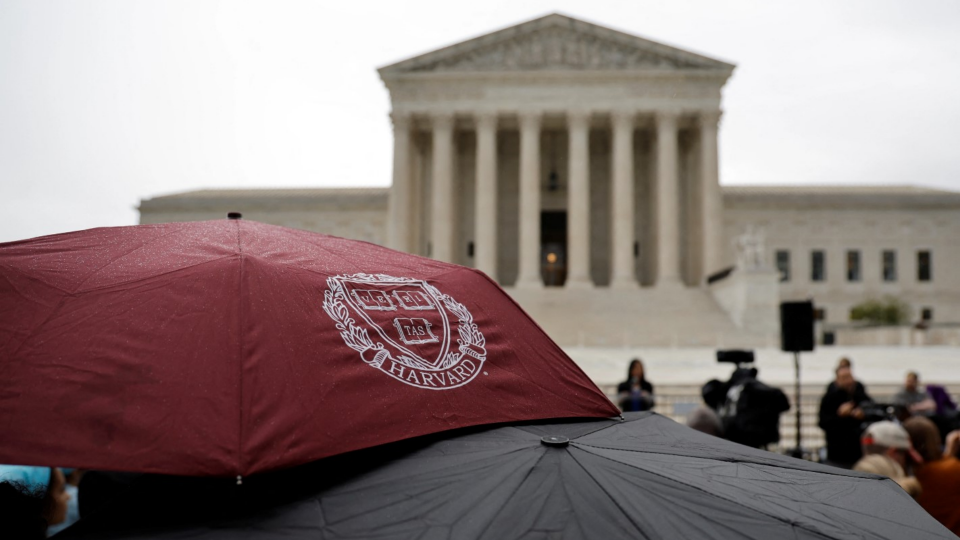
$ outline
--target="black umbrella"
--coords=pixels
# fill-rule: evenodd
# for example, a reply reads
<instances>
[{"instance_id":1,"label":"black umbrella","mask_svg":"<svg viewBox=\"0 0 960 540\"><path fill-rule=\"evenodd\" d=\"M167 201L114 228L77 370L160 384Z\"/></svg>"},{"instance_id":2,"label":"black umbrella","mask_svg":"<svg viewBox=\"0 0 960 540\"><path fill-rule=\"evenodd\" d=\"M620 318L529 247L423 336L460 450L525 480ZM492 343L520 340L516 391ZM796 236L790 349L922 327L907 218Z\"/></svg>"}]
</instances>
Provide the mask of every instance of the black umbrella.
<instances>
[{"instance_id":1,"label":"black umbrella","mask_svg":"<svg viewBox=\"0 0 960 540\"><path fill-rule=\"evenodd\" d=\"M637 413L620 420L554 422L469 429L397 443L332 458L287 471L250 477L240 487L225 480L147 477L118 504L87 519L65 533L66 538L179 538L202 539L269 538L325 539L342 538L462 539L554 538L761 539L900 539L955 538L920 507L894 482L883 477L832 468L734 444L692 430L654 413Z\"/></svg>"}]
</instances>

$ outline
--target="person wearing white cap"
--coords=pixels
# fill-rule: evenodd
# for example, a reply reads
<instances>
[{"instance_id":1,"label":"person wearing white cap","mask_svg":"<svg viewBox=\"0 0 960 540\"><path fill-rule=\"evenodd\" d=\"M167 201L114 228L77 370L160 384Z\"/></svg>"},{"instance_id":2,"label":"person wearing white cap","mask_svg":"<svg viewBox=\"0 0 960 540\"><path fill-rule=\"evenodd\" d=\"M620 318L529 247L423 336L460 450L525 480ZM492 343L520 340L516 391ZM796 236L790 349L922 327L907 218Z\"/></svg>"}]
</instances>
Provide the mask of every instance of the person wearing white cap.
<instances>
[{"instance_id":1,"label":"person wearing white cap","mask_svg":"<svg viewBox=\"0 0 960 540\"><path fill-rule=\"evenodd\" d=\"M906 472L910 469L912 464L922 464L923 460L919 453L912 447L908 432L901 425L888 421L880 421L872 424L865 430L861 438L863 457L853 466L853 470L883 475L889 477L900 485L909 495L915 499L921 495L922 489L918 480Z\"/></svg>"},{"instance_id":2,"label":"person wearing white cap","mask_svg":"<svg viewBox=\"0 0 960 540\"><path fill-rule=\"evenodd\" d=\"M917 451L912 447L909 435L905 429L900 425L890 421L880 421L872 424L865 430L861 438L862 447L865 458L874 455L879 455L894 462L903 471L909 471L912 464L923 464L923 459ZM860 470L857 466L860 462L854 465L854 470Z\"/></svg>"}]
</instances>

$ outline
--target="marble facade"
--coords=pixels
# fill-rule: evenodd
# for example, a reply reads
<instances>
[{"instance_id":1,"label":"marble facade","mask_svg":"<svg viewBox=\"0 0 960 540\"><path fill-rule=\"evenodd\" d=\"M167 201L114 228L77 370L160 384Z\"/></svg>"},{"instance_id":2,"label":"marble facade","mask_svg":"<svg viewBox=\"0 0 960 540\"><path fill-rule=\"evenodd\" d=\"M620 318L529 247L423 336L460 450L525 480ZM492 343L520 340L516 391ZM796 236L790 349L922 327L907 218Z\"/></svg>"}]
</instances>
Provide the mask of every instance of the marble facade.
<instances>
[{"instance_id":1,"label":"marble facade","mask_svg":"<svg viewBox=\"0 0 960 540\"><path fill-rule=\"evenodd\" d=\"M227 211L242 211L245 218L369 241L483 270L501 284L564 347L776 347L779 301L811 298L824 310L820 330L850 330L849 308L862 300L888 295L903 298L920 314L930 312L932 324L960 328L960 201L960 193L911 187L720 186L717 140L721 114L721 91L734 65L560 15L550 15L381 68L379 72L391 96L393 134L393 181L390 188L318 189L206 190L145 199L140 205L141 223L222 218ZM752 264L738 263L737 248L749 230L763 238ZM896 279L882 278L881 259L893 252L898 265ZM812 252L819 252L825 273L822 280L811 279ZM921 280L917 264L923 251L933 278ZM855 251L857 276L847 273ZM707 278L733 268L725 280ZM789 276L783 280L784 252Z\"/></svg>"},{"instance_id":2,"label":"marble facade","mask_svg":"<svg viewBox=\"0 0 960 540\"><path fill-rule=\"evenodd\" d=\"M545 257L557 257L564 287L579 288L610 285L618 287L695 285L720 266L719 239L722 223L716 147L722 88L735 66L559 15L551 15L379 69L392 98L394 130L394 175L391 193L388 246L466 265L476 250L476 266L505 284L531 289L545 285ZM553 252L544 246L543 213L548 211L562 222Z\"/></svg>"}]
</instances>

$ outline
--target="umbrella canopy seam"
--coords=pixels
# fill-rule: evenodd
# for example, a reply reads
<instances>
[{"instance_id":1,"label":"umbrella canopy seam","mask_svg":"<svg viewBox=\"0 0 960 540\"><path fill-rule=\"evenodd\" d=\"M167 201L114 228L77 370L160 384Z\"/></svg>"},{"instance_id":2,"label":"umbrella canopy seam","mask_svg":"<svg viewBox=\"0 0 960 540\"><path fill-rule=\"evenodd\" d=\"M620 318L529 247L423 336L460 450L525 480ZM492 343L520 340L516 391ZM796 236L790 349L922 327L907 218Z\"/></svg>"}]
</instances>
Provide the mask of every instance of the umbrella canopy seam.
<instances>
[{"instance_id":1,"label":"umbrella canopy seam","mask_svg":"<svg viewBox=\"0 0 960 540\"><path fill-rule=\"evenodd\" d=\"M347 494L364 490L374 487L392 485L396 482L395 478L371 483L362 487L351 489L343 489L337 494ZM505 456L529 450L540 446L539 440L536 442L524 443L501 454ZM460 464L453 464L446 467L432 469L433 472L437 473L452 469L457 471L460 467ZM404 461L409 458L402 458L397 461Z\"/></svg>"},{"instance_id":2,"label":"umbrella canopy seam","mask_svg":"<svg viewBox=\"0 0 960 540\"><path fill-rule=\"evenodd\" d=\"M806 469L773 463L765 464L748 461L740 459L726 459L718 457L689 455L685 457L713 460L730 463L746 463L764 465L776 468L790 470L808 472L812 472L826 475L877 480L884 480L888 478L882 476L868 473L851 474L845 470L831 471L813 471ZM578 441L574 440L570 442L579 446L589 447L603 450L620 451L670 456L677 456L681 454L647 450L609 447L599 446Z\"/></svg>"},{"instance_id":3,"label":"umbrella canopy seam","mask_svg":"<svg viewBox=\"0 0 960 540\"><path fill-rule=\"evenodd\" d=\"M169 232L161 234L160 236L151 239L117 257L113 258L107 262L88 273L76 287L73 292L77 291L91 278L96 275L102 270L110 266L120 260L143 249L148 246L179 232L179 227Z\"/></svg>"},{"instance_id":4,"label":"umbrella canopy seam","mask_svg":"<svg viewBox=\"0 0 960 540\"><path fill-rule=\"evenodd\" d=\"M589 471L584 465L579 462L569 448L565 449L573 462L577 464L584 473L591 478L600 489L613 503L630 522L643 534L644 538L655 538L648 533L633 517L619 502L617 498L608 490L605 485ZM611 462L618 463L613 460L606 459Z\"/></svg>"},{"instance_id":5,"label":"umbrella canopy seam","mask_svg":"<svg viewBox=\"0 0 960 540\"><path fill-rule=\"evenodd\" d=\"M785 523L793 527L802 529L828 539L831 538L824 533L815 529L782 517L777 516L759 509L750 507L735 500L707 491L700 487L647 469L641 469L628 463L624 463L590 451L584 448L580 449L599 458L643 471L647 473L687 487L693 489L709 496L741 507L753 512L757 512L777 521ZM743 462L745 464L759 465L755 463ZM591 445L576 445L576 447L585 446ZM731 462L726 460L719 460L724 461Z\"/></svg>"},{"instance_id":6,"label":"umbrella canopy seam","mask_svg":"<svg viewBox=\"0 0 960 540\"><path fill-rule=\"evenodd\" d=\"M19 353L25 343L26 343L57 314L64 305L67 299L75 299L87 294L104 290L120 286L138 282L144 280L134 280L117 283L95 288L81 290L77 288L70 290L55 286L46 282L38 280L12 267L4 267L16 272L25 278L44 285L64 293L64 295L39 324L35 325L19 344L10 356L12 357ZM226 256L198 263L155 275L160 276L174 273L198 266L222 260L230 256ZM109 265L108 264L101 267L101 269ZM10 283L9 279L5 280Z\"/></svg>"},{"instance_id":7,"label":"umbrella canopy seam","mask_svg":"<svg viewBox=\"0 0 960 540\"><path fill-rule=\"evenodd\" d=\"M238 427L236 472L239 483L240 477L245 471L243 459L243 436L244 416L243 385L244 379L243 374L244 368L243 331L244 327L243 292L243 275L245 259L241 240L240 220L235 220L237 245L237 252L239 256L238 265L238 298L242 300L237 303L238 322L237 335L237 356L238 378Z\"/></svg>"},{"instance_id":8,"label":"umbrella canopy seam","mask_svg":"<svg viewBox=\"0 0 960 540\"><path fill-rule=\"evenodd\" d=\"M29 281L46 286L66 294L71 294L73 291L51 284L32 275L15 266L9 265L0 265L0 274L9 285L13 286L14 284L6 275L7 272L15 273L20 276Z\"/></svg>"},{"instance_id":9,"label":"umbrella canopy seam","mask_svg":"<svg viewBox=\"0 0 960 540\"><path fill-rule=\"evenodd\" d=\"M596 429L582 434L578 436L574 440L591 435L600 431L613 427L619 423L619 420L615 419L606 419L609 421L614 423L610 424L606 424ZM519 429L537 437L538 439L542 436L537 433L526 428L526 426L520 425L516 426L510 426ZM602 422L602 420L598 420L598 424Z\"/></svg>"},{"instance_id":10,"label":"umbrella canopy seam","mask_svg":"<svg viewBox=\"0 0 960 540\"><path fill-rule=\"evenodd\" d=\"M83 289L76 289L72 291L65 291L66 296L77 298L85 294L99 292L127 285L135 284L178 273L205 265L230 259L236 257L237 253L230 253L219 257L202 261L163 272L152 274L150 278L132 279L91 288ZM56 287L52 287L60 290L64 290Z\"/></svg>"},{"instance_id":11,"label":"umbrella canopy seam","mask_svg":"<svg viewBox=\"0 0 960 540\"><path fill-rule=\"evenodd\" d=\"M46 316L43 321L36 325L28 332L10 355L10 358L15 358L17 355L28 341L37 334L37 332L47 324L62 307L66 300L65 296L58 301L56 305Z\"/></svg>"},{"instance_id":12,"label":"umbrella canopy seam","mask_svg":"<svg viewBox=\"0 0 960 540\"><path fill-rule=\"evenodd\" d=\"M516 486L521 486L526 482L536 469L537 465L541 462L547 453L544 448L537 460L529 469L524 476L524 477ZM482 538L486 532L496 521L496 519L491 518L477 536L477 538ZM494 518L500 514L507 505L510 500L509 496L503 502L494 514L493 513Z\"/></svg>"}]
</instances>

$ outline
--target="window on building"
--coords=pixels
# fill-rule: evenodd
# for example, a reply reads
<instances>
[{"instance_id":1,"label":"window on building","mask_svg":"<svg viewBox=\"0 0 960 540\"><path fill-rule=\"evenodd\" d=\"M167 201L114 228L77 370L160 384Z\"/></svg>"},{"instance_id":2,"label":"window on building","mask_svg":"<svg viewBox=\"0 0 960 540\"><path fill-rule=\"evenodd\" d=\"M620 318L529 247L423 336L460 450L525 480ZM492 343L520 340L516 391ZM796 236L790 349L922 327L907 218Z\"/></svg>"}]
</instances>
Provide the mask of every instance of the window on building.
<instances>
[{"instance_id":1,"label":"window on building","mask_svg":"<svg viewBox=\"0 0 960 540\"><path fill-rule=\"evenodd\" d=\"M846 266L847 280L850 282L857 282L861 281L861 267L860 250L848 250L846 253Z\"/></svg>"},{"instance_id":2,"label":"window on building","mask_svg":"<svg viewBox=\"0 0 960 540\"><path fill-rule=\"evenodd\" d=\"M818 282L825 281L826 276L825 273L825 252L821 250L815 250L811 252L811 281Z\"/></svg>"},{"instance_id":3,"label":"window on building","mask_svg":"<svg viewBox=\"0 0 960 540\"><path fill-rule=\"evenodd\" d=\"M921 310L921 319L928 322L933 320L933 308L929 307L923 307Z\"/></svg>"},{"instance_id":4,"label":"window on building","mask_svg":"<svg viewBox=\"0 0 960 540\"><path fill-rule=\"evenodd\" d=\"M882 277L884 282L893 282L897 281L896 251L890 250L884 250L882 253Z\"/></svg>"},{"instance_id":5,"label":"window on building","mask_svg":"<svg viewBox=\"0 0 960 540\"><path fill-rule=\"evenodd\" d=\"M474 257L475 246L473 241L469 241L467 245L467 256L470 257Z\"/></svg>"},{"instance_id":6,"label":"window on building","mask_svg":"<svg viewBox=\"0 0 960 540\"><path fill-rule=\"evenodd\" d=\"M825 321L826 319L826 309L824 308L815 308L814 311L814 320L819 321Z\"/></svg>"},{"instance_id":7,"label":"window on building","mask_svg":"<svg viewBox=\"0 0 960 540\"><path fill-rule=\"evenodd\" d=\"M922 250L917 252L917 277L918 281L927 282L932 280L932 253L928 250Z\"/></svg>"},{"instance_id":8,"label":"window on building","mask_svg":"<svg viewBox=\"0 0 960 540\"><path fill-rule=\"evenodd\" d=\"M791 277L790 266L790 254L788 250L777 250L775 254L776 260L776 266L780 276L780 282L789 282Z\"/></svg>"}]
</instances>

